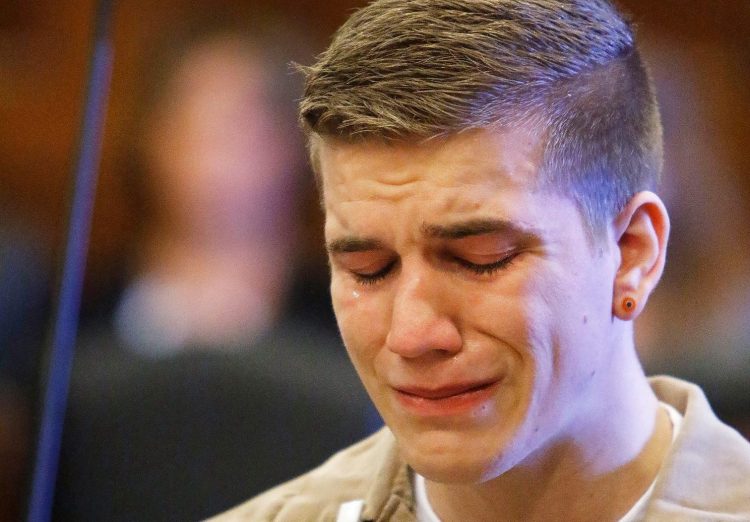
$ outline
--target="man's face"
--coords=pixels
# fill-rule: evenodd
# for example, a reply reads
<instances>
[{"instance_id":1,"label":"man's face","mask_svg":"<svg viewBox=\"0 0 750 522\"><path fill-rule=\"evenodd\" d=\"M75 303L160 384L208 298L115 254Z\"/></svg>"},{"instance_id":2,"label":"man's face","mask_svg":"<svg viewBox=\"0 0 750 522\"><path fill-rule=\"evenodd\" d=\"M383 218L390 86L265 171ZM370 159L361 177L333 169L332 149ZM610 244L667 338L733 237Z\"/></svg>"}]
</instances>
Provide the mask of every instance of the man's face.
<instances>
[{"instance_id":1,"label":"man's face","mask_svg":"<svg viewBox=\"0 0 750 522\"><path fill-rule=\"evenodd\" d=\"M536 137L522 130L501 131L479 130L421 144L342 143L320 142L319 155L326 215L325 233L332 267L332 300L343 340L364 385L395 436L406 462L431 480L450 482L474 482L488 479L537 456L560 441L578 436L592 392L593 375L604 368L609 346L616 257L606 243L591 247L579 213L571 200L542 188L537 176L542 153Z\"/></svg>"}]
</instances>

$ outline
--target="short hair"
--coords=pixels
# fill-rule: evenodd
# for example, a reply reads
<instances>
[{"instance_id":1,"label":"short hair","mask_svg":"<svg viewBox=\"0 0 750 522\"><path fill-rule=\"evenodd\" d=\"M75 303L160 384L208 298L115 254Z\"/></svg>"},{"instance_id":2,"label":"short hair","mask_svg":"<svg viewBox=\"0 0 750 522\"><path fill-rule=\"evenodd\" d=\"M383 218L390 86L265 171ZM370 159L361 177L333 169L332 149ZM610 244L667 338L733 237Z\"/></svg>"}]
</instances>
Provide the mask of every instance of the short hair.
<instances>
[{"instance_id":1,"label":"short hair","mask_svg":"<svg viewBox=\"0 0 750 522\"><path fill-rule=\"evenodd\" d=\"M661 123L652 84L635 44L632 26L608 0L378 0L355 12L335 35L331 44L312 66L301 68L306 79L299 117L308 138L316 136L349 142L374 139L389 141L420 140L455 134L470 129L516 126L526 122L537 125L543 137L544 154L541 171L543 179L572 198L595 234L639 191L655 188L660 175L662 160Z\"/></svg>"}]
</instances>

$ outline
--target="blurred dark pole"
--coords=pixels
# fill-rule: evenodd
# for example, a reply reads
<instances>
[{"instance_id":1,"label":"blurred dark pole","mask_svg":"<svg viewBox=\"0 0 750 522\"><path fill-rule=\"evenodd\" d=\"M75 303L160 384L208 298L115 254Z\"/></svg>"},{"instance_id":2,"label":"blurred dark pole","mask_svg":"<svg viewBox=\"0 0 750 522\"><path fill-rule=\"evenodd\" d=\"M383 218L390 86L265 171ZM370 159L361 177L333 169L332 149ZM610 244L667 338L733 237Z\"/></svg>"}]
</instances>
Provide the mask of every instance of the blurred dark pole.
<instances>
[{"instance_id":1,"label":"blurred dark pole","mask_svg":"<svg viewBox=\"0 0 750 522\"><path fill-rule=\"evenodd\" d=\"M102 140L102 133L107 104L112 65L112 47L110 42L112 0L99 0L96 9L93 45L79 146L78 160L73 176L73 198L70 209L67 240L49 352L46 383L28 509L28 522L42 522L50 520L51 515L70 377L76 340L81 297Z\"/></svg>"}]
</instances>

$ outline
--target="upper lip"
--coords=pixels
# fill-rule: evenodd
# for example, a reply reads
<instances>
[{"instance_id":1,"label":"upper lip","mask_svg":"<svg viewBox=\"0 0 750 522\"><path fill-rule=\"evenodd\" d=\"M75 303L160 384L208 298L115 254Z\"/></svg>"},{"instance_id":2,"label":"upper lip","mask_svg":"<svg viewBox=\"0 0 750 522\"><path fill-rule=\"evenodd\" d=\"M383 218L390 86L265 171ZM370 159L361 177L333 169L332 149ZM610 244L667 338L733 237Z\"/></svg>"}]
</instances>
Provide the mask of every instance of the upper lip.
<instances>
[{"instance_id":1,"label":"upper lip","mask_svg":"<svg viewBox=\"0 0 750 522\"><path fill-rule=\"evenodd\" d=\"M395 386L394 389L398 392L426 399L434 400L447 398L487 387L495 383L497 381L493 379L489 380L447 384L439 387L431 386Z\"/></svg>"}]
</instances>

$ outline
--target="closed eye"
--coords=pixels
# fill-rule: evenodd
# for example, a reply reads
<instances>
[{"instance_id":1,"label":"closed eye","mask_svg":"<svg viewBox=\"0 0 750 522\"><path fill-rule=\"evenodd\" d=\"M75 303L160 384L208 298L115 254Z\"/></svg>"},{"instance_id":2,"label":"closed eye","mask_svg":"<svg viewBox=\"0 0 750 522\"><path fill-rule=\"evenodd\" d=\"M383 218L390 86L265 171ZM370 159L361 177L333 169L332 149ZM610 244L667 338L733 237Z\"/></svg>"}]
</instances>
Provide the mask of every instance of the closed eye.
<instances>
[{"instance_id":1,"label":"closed eye","mask_svg":"<svg viewBox=\"0 0 750 522\"><path fill-rule=\"evenodd\" d=\"M396 263L395 258L382 268L374 272L366 273L362 272L350 271L355 280L361 284L368 285L374 284L384 279L392 270Z\"/></svg>"},{"instance_id":2,"label":"closed eye","mask_svg":"<svg viewBox=\"0 0 750 522\"><path fill-rule=\"evenodd\" d=\"M517 257L521 252L512 252L497 261L489 263L477 264L457 256L453 256L453 261L461 267L466 269L478 275L488 275L508 267Z\"/></svg>"},{"instance_id":3,"label":"closed eye","mask_svg":"<svg viewBox=\"0 0 750 522\"><path fill-rule=\"evenodd\" d=\"M359 284L373 284L385 278L392 269L398 258L391 252L377 244L369 242L363 244L350 242L336 248L336 242L330 250L329 258L332 268L339 269L350 276Z\"/></svg>"}]
</instances>

